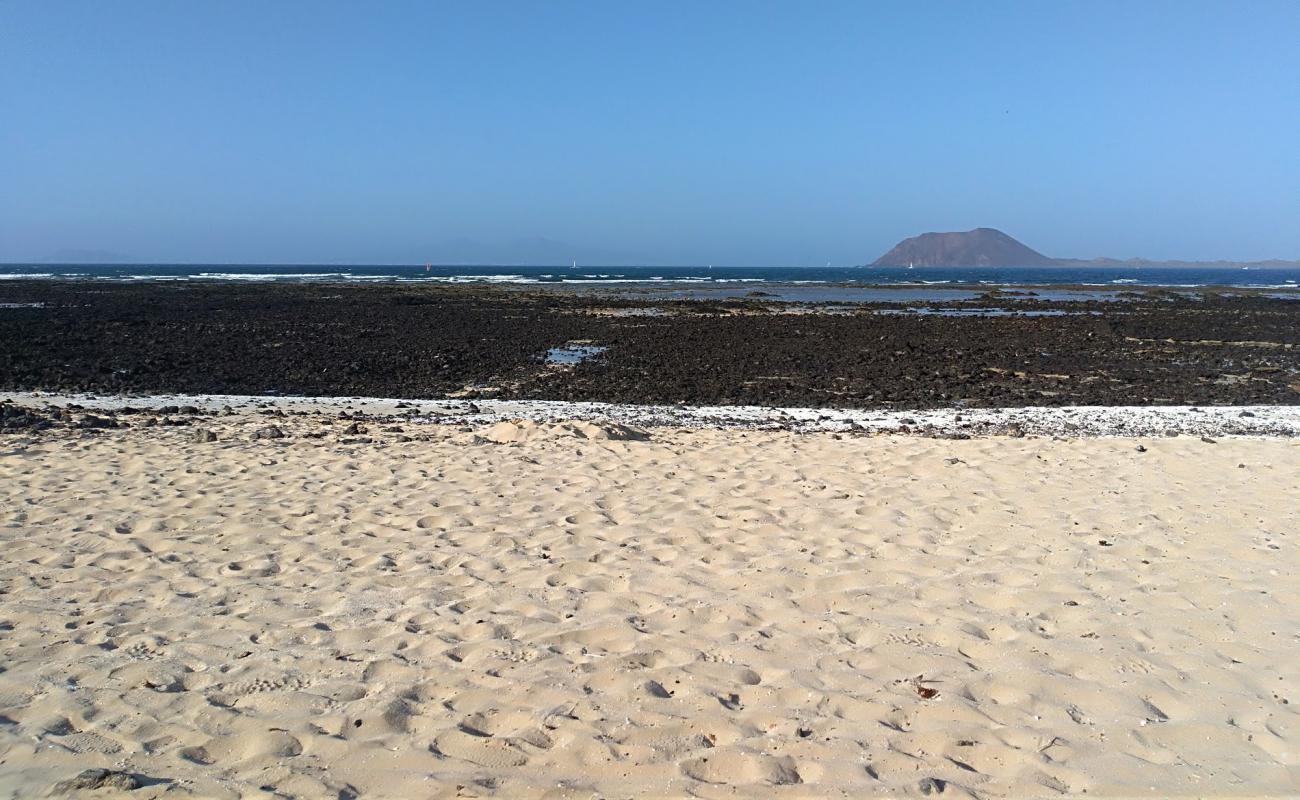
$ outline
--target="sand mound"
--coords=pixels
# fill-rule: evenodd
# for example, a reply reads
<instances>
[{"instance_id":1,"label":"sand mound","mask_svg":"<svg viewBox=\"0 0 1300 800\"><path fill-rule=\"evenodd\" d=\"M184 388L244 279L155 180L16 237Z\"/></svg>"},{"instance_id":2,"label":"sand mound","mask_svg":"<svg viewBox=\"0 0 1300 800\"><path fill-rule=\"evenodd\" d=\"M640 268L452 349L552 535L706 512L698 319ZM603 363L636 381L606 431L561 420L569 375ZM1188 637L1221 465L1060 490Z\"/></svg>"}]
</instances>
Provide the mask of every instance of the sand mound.
<instances>
[{"instance_id":1,"label":"sand mound","mask_svg":"<svg viewBox=\"0 0 1300 800\"><path fill-rule=\"evenodd\" d=\"M495 424L479 433L479 438L484 441L497 444L507 444L520 443L526 440L536 433L539 427L536 423L524 420L504 421Z\"/></svg>"}]
</instances>

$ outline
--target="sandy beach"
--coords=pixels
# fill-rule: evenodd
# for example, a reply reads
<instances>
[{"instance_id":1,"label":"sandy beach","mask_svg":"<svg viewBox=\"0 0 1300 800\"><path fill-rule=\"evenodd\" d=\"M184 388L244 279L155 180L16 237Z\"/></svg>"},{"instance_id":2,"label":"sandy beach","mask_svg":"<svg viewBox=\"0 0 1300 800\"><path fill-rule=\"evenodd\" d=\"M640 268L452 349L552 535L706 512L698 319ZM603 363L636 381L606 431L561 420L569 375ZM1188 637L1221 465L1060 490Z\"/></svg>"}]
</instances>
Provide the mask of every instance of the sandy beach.
<instances>
[{"instance_id":1,"label":"sandy beach","mask_svg":"<svg viewBox=\"0 0 1300 800\"><path fill-rule=\"evenodd\" d=\"M51 431L0 437L0 797L35 797L93 767L129 772L140 785L122 796L271 797L1000 796L1287 795L1300 785L1299 505L1300 441L1283 438L940 438L722 429L629 429L595 422L361 425L318 414L278 418L245 411L201 421L217 440L200 442L193 426ZM273 422L283 438L253 438Z\"/></svg>"},{"instance_id":2,"label":"sandy beach","mask_svg":"<svg viewBox=\"0 0 1300 800\"><path fill-rule=\"evenodd\" d=\"M1296 223L1300 2L1096 3L189 3L0 1L0 586L0 800L673 800L1300 798L1300 227Z\"/></svg>"}]
</instances>

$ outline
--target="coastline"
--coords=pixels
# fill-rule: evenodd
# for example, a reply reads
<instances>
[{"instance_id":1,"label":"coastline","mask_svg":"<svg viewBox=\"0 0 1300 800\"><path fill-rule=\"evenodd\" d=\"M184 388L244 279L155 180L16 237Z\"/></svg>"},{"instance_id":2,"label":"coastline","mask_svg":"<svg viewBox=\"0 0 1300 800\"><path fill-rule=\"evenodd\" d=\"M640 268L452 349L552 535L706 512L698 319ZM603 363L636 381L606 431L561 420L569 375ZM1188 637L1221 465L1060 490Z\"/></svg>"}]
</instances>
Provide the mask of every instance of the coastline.
<instances>
[{"instance_id":1,"label":"coastline","mask_svg":"<svg viewBox=\"0 0 1300 800\"><path fill-rule=\"evenodd\" d=\"M0 489L0 798L64 792L81 775L133 785L129 797L543 797L1076 796L1282 794L1295 785L1300 651L1291 613L1300 602L1299 511L1278 499L1300 494L1300 304L1259 295L1192 299L1155 290L1118 301L1059 301L986 292L974 301L836 307L771 300L673 301L510 290L329 284L17 284L0 301Z\"/></svg>"},{"instance_id":2,"label":"coastline","mask_svg":"<svg viewBox=\"0 0 1300 800\"><path fill-rule=\"evenodd\" d=\"M897 303L790 303L762 295L729 300L677 300L461 286L307 284L34 282L0 284L0 390L215 393L533 400L665 404L882 409L1042 406L1300 405L1300 302L1257 295L1190 299L1158 293L1068 302L987 291L975 299ZM591 355L560 363L550 357L566 348Z\"/></svg>"},{"instance_id":3,"label":"coastline","mask_svg":"<svg viewBox=\"0 0 1300 800\"><path fill-rule=\"evenodd\" d=\"M421 400L356 396L326 397L248 395L152 394L103 395L90 393L0 392L0 402L33 409L72 409L87 414L130 412L119 418L126 424L134 417L171 409L170 417L182 419L221 414L226 410L248 414L276 413L328 417L344 412L361 420L420 425L483 426L503 422L559 423L569 421L608 423L650 428L763 430L864 435L911 435L927 438L970 438L988 436L1038 436L1075 438L1181 436L1300 438L1300 406L1062 406L871 410L795 407L656 405L534 400L453 399ZM190 407L197 413L177 416L175 408Z\"/></svg>"}]
</instances>

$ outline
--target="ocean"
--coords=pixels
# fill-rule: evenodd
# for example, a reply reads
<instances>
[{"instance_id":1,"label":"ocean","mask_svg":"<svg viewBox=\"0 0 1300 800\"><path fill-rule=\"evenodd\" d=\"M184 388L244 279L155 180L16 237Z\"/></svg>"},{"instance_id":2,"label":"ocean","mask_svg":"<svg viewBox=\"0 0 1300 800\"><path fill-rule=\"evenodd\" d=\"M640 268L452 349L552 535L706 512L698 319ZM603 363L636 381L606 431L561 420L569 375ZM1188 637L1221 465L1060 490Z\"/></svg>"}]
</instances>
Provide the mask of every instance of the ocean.
<instances>
[{"instance_id":1,"label":"ocean","mask_svg":"<svg viewBox=\"0 0 1300 800\"><path fill-rule=\"evenodd\" d=\"M1081 286L1112 290L1133 286L1189 289L1214 286L1280 290L1300 288L1300 269L1250 269L1151 267L933 267L919 268L845 267L829 268L772 267L638 267L472 266L366 265L70 264L0 264L0 279L88 279L114 281L371 282L404 282L586 286L617 288L625 285L687 290L709 286L753 289L758 285L828 287Z\"/></svg>"}]
</instances>

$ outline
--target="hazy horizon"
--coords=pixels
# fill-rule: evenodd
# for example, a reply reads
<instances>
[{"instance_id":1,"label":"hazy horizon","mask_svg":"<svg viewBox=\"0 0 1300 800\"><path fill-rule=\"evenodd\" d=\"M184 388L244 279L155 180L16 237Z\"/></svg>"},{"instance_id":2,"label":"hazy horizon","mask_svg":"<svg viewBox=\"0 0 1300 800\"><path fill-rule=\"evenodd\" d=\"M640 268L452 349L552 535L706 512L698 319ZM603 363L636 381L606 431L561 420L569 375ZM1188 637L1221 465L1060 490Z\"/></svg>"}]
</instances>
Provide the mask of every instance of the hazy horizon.
<instances>
[{"instance_id":1,"label":"hazy horizon","mask_svg":"<svg viewBox=\"0 0 1300 800\"><path fill-rule=\"evenodd\" d=\"M1222 2L911 4L664 3L652 6L506 3L227 3L209 6L125 0L116 4L11 2L0 6L0 95L6 99L6 124L0 127L0 263L56 263L60 253L100 254L106 262L201 264L515 264L809 266L868 264L901 240L924 232L993 227L1054 258L1251 261L1300 259L1300 47L1300 4Z\"/></svg>"}]
</instances>

